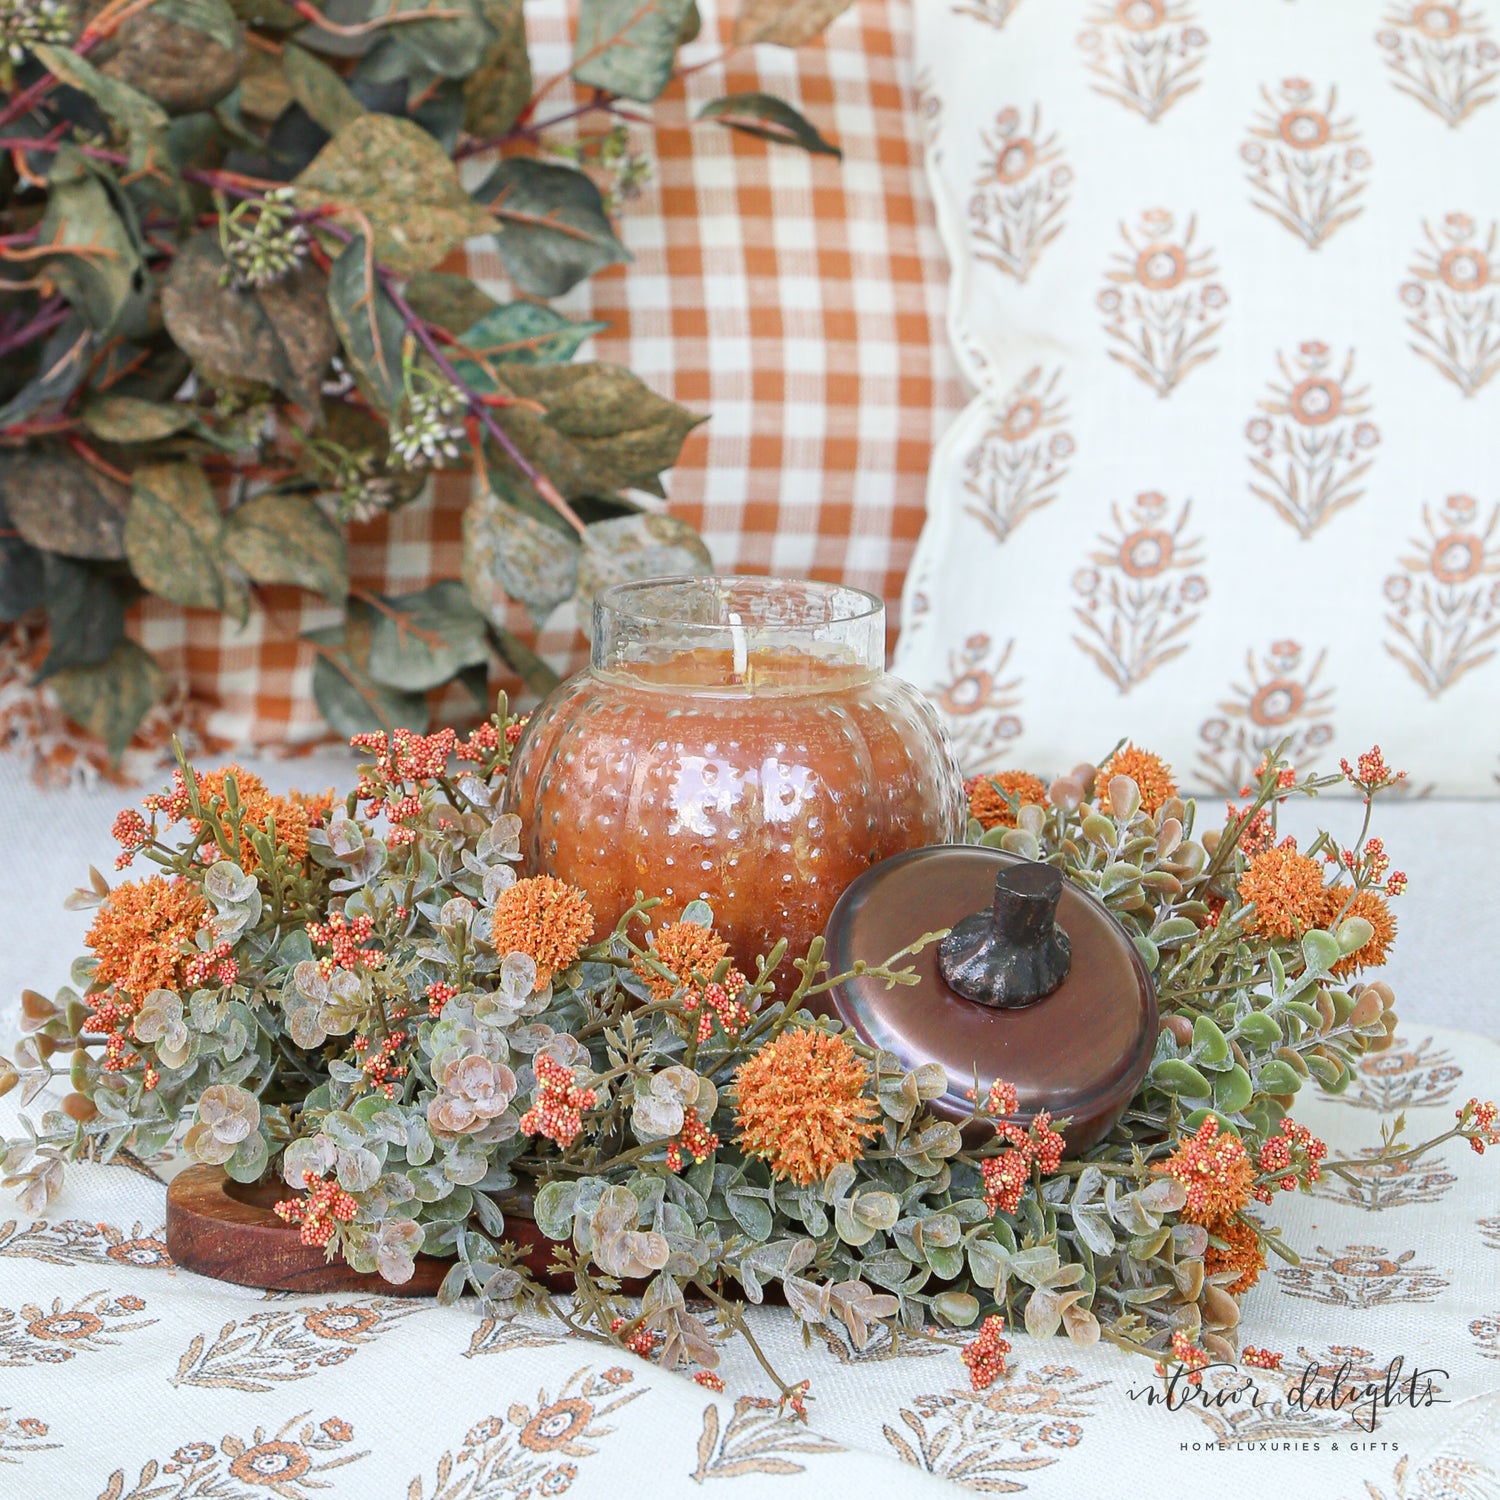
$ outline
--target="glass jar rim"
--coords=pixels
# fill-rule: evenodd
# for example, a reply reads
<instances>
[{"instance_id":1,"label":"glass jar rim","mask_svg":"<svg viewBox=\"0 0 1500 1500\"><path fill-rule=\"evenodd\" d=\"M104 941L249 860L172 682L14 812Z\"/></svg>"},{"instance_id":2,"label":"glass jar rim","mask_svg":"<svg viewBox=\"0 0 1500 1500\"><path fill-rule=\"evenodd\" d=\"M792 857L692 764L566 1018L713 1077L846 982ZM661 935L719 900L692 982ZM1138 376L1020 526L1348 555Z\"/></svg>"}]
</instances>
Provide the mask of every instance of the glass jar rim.
<instances>
[{"instance_id":1,"label":"glass jar rim","mask_svg":"<svg viewBox=\"0 0 1500 1500\"><path fill-rule=\"evenodd\" d=\"M877 595L840 583L756 575L669 575L617 583L601 591L594 599L591 668L594 672L636 671L651 662L650 675L663 686L671 679L670 663L677 662L690 674L705 671L704 657L722 654L729 665L723 689L788 690L826 680L828 671L883 672L885 648L885 604ZM697 654L697 664L689 667L688 658Z\"/></svg>"},{"instance_id":2,"label":"glass jar rim","mask_svg":"<svg viewBox=\"0 0 1500 1500\"><path fill-rule=\"evenodd\" d=\"M885 603L879 596L852 585L815 580L751 574L710 575L680 574L616 582L597 593L594 603L596 617L602 612L644 624L679 623L727 629L740 622L693 620L680 614L633 604L654 594L704 598L711 587L722 596L742 592L785 601L794 590L828 601L829 612L816 619L808 618L802 624L849 625L884 613ZM837 601L847 601L845 608L837 608Z\"/></svg>"}]
</instances>

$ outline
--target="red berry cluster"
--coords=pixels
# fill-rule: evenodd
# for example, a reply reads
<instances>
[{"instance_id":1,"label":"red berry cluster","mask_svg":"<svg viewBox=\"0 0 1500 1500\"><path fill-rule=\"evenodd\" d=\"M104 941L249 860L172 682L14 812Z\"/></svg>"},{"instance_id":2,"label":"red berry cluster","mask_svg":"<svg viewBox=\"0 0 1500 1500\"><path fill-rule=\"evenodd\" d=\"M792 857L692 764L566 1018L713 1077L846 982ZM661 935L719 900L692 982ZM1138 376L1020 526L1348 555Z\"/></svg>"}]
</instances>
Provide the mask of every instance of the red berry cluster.
<instances>
[{"instance_id":1,"label":"red berry cluster","mask_svg":"<svg viewBox=\"0 0 1500 1500\"><path fill-rule=\"evenodd\" d=\"M722 1393L725 1389L725 1383L721 1376L710 1370L699 1370L693 1374L693 1380L701 1386L717 1393Z\"/></svg>"},{"instance_id":2,"label":"red berry cluster","mask_svg":"<svg viewBox=\"0 0 1500 1500\"><path fill-rule=\"evenodd\" d=\"M1241 1362L1248 1366L1277 1371L1282 1369L1283 1353L1247 1344L1241 1352Z\"/></svg>"},{"instance_id":3,"label":"red berry cluster","mask_svg":"<svg viewBox=\"0 0 1500 1500\"><path fill-rule=\"evenodd\" d=\"M124 869L132 863L135 852L150 842L151 835L141 814L133 809L124 809L117 816L111 828L112 837L123 846L122 852L115 860L116 870Z\"/></svg>"},{"instance_id":4,"label":"red berry cluster","mask_svg":"<svg viewBox=\"0 0 1500 1500\"><path fill-rule=\"evenodd\" d=\"M986 1389L1007 1372L1005 1356L1012 1350L1011 1343L1002 1337L1005 1325L1004 1316L992 1315L985 1319L978 1334L963 1350L960 1357L970 1372L972 1389L976 1391Z\"/></svg>"},{"instance_id":5,"label":"red berry cluster","mask_svg":"<svg viewBox=\"0 0 1500 1500\"><path fill-rule=\"evenodd\" d=\"M642 1326L637 1327L630 1335L623 1340L623 1348L643 1358L650 1359L662 1335ZM620 1315L612 1320L610 1327L612 1333L619 1334L628 1324L629 1320Z\"/></svg>"},{"instance_id":6,"label":"red berry cluster","mask_svg":"<svg viewBox=\"0 0 1500 1500\"><path fill-rule=\"evenodd\" d=\"M358 946L368 942L373 934L373 919L368 915L361 915L350 921L342 911L329 913L326 923L309 922L306 929L315 945L332 948L332 954L317 960L326 979L337 969L377 968L385 956L379 949Z\"/></svg>"},{"instance_id":7,"label":"red berry cluster","mask_svg":"<svg viewBox=\"0 0 1500 1500\"><path fill-rule=\"evenodd\" d=\"M720 1137L715 1133L711 1132L699 1118L695 1110L689 1109L684 1111L684 1123L680 1135L680 1143L674 1142L667 1148L666 1164L672 1172L681 1172L686 1167L686 1159L689 1155L695 1164L705 1161L720 1146Z\"/></svg>"},{"instance_id":8,"label":"red berry cluster","mask_svg":"<svg viewBox=\"0 0 1500 1500\"><path fill-rule=\"evenodd\" d=\"M1372 792L1380 790L1405 779L1407 772L1393 772L1385 763L1381 748L1377 745L1358 757L1357 767L1352 767L1347 759L1342 759L1340 764L1345 777L1365 794L1367 801Z\"/></svg>"},{"instance_id":9,"label":"red berry cluster","mask_svg":"<svg viewBox=\"0 0 1500 1500\"><path fill-rule=\"evenodd\" d=\"M1258 1201L1270 1203L1274 1190L1293 1191L1302 1180L1309 1186L1319 1181L1321 1161L1327 1156L1327 1144L1288 1116L1280 1122L1277 1132L1267 1137L1261 1145L1257 1160L1261 1174L1275 1174L1274 1182L1257 1184L1251 1192Z\"/></svg>"},{"instance_id":10,"label":"red berry cluster","mask_svg":"<svg viewBox=\"0 0 1500 1500\"><path fill-rule=\"evenodd\" d=\"M222 986L234 984L238 977L238 962L232 956L232 945L226 941L222 941L210 950L199 952L189 960L184 969L184 979L187 987L202 987L212 979Z\"/></svg>"},{"instance_id":11,"label":"red berry cluster","mask_svg":"<svg viewBox=\"0 0 1500 1500\"><path fill-rule=\"evenodd\" d=\"M1476 1098L1470 1098L1463 1107L1455 1112L1460 1124L1476 1128L1478 1133L1469 1138L1471 1147L1477 1154L1483 1154L1487 1145L1500 1145L1500 1130L1496 1129L1497 1106L1493 1101L1481 1102Z\"/></svg>"},{"instance_id":12,"label":"red berry cluster","mask_svg":"<svg viewBox=\"0 0 1500 1500\"><path fill-rule=\"evenodd\" d=\"M1014 1213L1034 1164L1045 1176L1055 1172L1060 1164L1065 1143L1064 1138L1050 1128L1051 1112L1043 1111L1035 1116L1028 1130L1013 1121L1005 1120L996 1125L996 1138L1006 1142L1014 1149L981 1161L981 1170L985 1186L985 1203L991 1214L1001 1210Z\"/></svg>"},{"instance_id":13,"label":"red berry cluster","mask_svg":"<svg viewBox=\"0 0 1500 1500\"><path fill-rule=\"evenodd\" d=\"M301 1223L300 1240L308 1246L326 1247L336 1234L338 1225L352 1221L357 1211L355 1198L339 1186L336 1180L318 1178L310 1170L304 1173L307 1198L278 1201L274 1206L275 1213L287 1223Z\"/></svg>"},{"instance_id":14,"label":"red berry cluster","mask_svg":"<svg viewBox=\"0 0 1500 1500\"><path fill-rule=\"evenodd\" d=\"M537 1056L534 1067L538 1087L533 1105L521 1118L520 1128L525 1134L545 1136L566 1149L582 1130L582 1111L594 1107L598 1100L594 1090L577 1086L572 1071L546 1053Z\"/></svg>"},{"instance_id":15,"label":"red berry cluster","mask_svg":"<svg viewBox=\"0 0 1500 1500\"><path fill-rule=\"evenodd\" d=\"M1238 844L1238 849L1248 857L1264 852L1272 847L1274 840L1274 828L1270 808L1264 807L1252 815L1241 831ZM1238 808L1231 802L1226 802L1226 819L1228 823L1237 823L1249 814L1250 808Z\"/></svg>"},{"instance_id":16,"label":"red berry cluster","mask_svg":"<svg viewBox=\"0 0 1500 1500\"><path fill-rule=\"evenodd\" d=\"M697 1038L700 1044L710 1039L715 1017L728 1036L737 1036L750 1018L749 1011L737 997L748 987L748 981L740 971L730 969L722 982L710 982L702 987L701 992L690 988L683 1002L683 1010L690 1015L701 1010Z\"/></svg>"},{"instance_id":17,"label":"red berry cluster","mask_svg":"<svg viewBox=\"0 0 1500 1500\"><path fill-rule=\"evenodd\" d=\"M429 1016L434 1017L439 1016L444 1006L458 994L457 986L439 980L426 986L424 994L428 1002Z\"/></svg>"},{"instance_id":18,"label":"red berry cluster","mask_svg":"<svg viewBox=\"0 0 1500 1500\"><path fill-rule=\"evenodd\" d=\"M367 1085L384 1094L387 1099L395 1099L398 1081L408 1072L405 1065L396 1061L400 1049L408 1039L405 1033L398 1031L386 1036L372 1053L369 1049L369 1037L358 1036L352 1044L353 1050L363 1055L361 1066Z\"/></svg>"},{"instance_id":19,"label":"red berry cluster","mask_svg":"<svg viewBox=\"0 0 1500 1500\"><path fill-rule=\"evenodd\" d=\"M162 812L169 823L177 822L187 816L189 801L184 774L180 767L172 771L173 787L169 793L149 793L143 800L142 804L148 812Z\"/></svg>"},{"instance_id":20,"label":"red berry cluster","mask_svg":"<svg viewBox=\"0 0 1500 1500\"><path fill-rule=\"evenodd\" d=\"M1201 1370L1210 1363L1210 1357L1205 1351L1195 1345L1185 1332L1179 1330L1173 1333L1171 1340L1171 1353L1173 1358L1187 1370L1187 1381L1193 1385L1201 1385ZM1157 1375L1166 1376L1166 1367L1164 1363L1156 1362L1155 1368Z\"/></svg>"}]
</instances>

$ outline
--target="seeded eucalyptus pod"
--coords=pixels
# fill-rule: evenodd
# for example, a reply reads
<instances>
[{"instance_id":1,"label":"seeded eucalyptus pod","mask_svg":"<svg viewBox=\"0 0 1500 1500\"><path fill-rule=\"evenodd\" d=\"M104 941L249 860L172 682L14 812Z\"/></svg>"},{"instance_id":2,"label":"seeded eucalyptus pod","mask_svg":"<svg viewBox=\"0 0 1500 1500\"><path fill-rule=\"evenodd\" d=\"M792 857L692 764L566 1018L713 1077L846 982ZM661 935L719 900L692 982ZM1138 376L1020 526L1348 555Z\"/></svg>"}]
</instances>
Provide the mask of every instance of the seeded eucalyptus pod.
<instances>
[{"instance_id":1,"label":"seeded eucalyptus pod","mask_svg":"<svg viewBox=\"0 0 1500 1500\"><path fill-rule=\"evenodd\" d=\"M591 275L631 258L613 223L651 169L628 128L671 81L700 24L693 0L582 0L571 73L579 104L547 103L555 80L532 77L520 0L0 0L0 577L0 628L47 640L37 673L66 713L119 756L165 689L163 670L126 632L126 610L142 593L248 622L266 585L306 588L343 609L342 624L308 632L317 705L337 732L427 727L433 690L461 680L481 706L496 657L542 692L552 673L505 625L517 601L539 626L561 605L621 578L710 568L703 541L679 518L642 507L702 416L662 398L622 367L576 357L601 324L571 320L548 304ZM472 469L479 481L465 517L462 576L402 597L350 593L345 528L417 500L435 469ZM835 157L838 151L786 102L756 93L712 101L701 123ZM848 4L747 0L736 19L735 42L799 45ZM503 302L441 265L472 239L492 241L513 290Z\"/></svg>"}]
</instances>

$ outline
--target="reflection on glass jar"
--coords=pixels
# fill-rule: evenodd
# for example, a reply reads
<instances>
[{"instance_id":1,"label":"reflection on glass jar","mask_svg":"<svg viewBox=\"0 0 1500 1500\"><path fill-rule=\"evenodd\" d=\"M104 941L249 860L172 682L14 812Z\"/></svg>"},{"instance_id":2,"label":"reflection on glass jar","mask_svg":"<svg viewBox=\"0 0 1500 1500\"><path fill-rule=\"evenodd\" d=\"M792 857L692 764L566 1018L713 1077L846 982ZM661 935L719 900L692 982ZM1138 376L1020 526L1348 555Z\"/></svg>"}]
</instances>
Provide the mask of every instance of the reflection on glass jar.
<instances>
[{"instance_id":1,"label":"reflection on glass jar","mask_svg":"<svg viewBox=\"0 0 1500 1500\"><path fill-rule=\"evenodd\" d=\"M687 578L616 585L596 600L591 667L557 689L532 718L512 760L509 803L523 818L527 872L553 874L587 891L603 933L641 892L664 898L654 920L672 920L694 898L708 900L737 965L747 970L783 935L795 957L820 933L840 893L872 863L906 850L961 837L964 816L961 777L937 718L913 687L884 673L885 607L875 596L837 585L759 578Z\"/></svg>"}]
</instances>

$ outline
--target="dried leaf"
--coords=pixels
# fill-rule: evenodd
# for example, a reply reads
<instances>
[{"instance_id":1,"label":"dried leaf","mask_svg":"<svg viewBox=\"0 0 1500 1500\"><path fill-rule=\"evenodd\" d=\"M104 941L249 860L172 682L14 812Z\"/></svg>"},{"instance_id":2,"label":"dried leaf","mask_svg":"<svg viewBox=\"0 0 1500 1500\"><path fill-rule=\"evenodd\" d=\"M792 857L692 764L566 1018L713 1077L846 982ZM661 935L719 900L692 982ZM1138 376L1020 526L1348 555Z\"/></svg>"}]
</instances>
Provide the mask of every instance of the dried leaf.
<instances>
[{"instance_id":1,"label":"dried leaf","mask_svg":"<svg viewBox=\"0 0 1500 1500\"><path fill-rule=\"evenodd\" d=\"M679 43L691 0L582 0L574 47L572 75L577 82L642 102L657 99L671 77Z\"/></svg>"},{"instance_id":2,"label":"dried leaf","mask_svg":"<svg viewBox=\"0 0 1500 1500\"><path fill-rule=\"evenodd\" d=\"M372 276L364 235L356 235L339 255L329 271L328 306L347 362L364 396L384 413L395 413L403 403L402 354L405 325L393 302Z\"/></svg>"},{"instance_id":3,"label":"dried leaf","mask_svg":"<svg viewBox=\"0 0 1500 1500\"><path fill-rule=\"evenodd\" d=\"M732 129L759 139L798 146L811 153L842 157L842 150L825 139L807 119L785 101L766 93L750 92L721 97L706 104L698 113L697 119L714 119Z\"/></svg>"},{"instance_id":4,"label":"dried leaf","mask_svg":"<svg viewBox=\"0 0 1500 1500\"><path fill-rule=\"evenodd\" d=\"M105 743L114 759L118 760L144 717L162 693L162 672L150 655L133 641L124 640L98 665L65 669L51 679L52 688L67 716Z\"/></svg>"},{"instance_id":5,"label":"dried leaf","mask_svg":"<svg viewBox=\"0 0 1500 1500\"><path fill-rule=\"evenodd\" d=\"M198 464L184 462L143 465L133 473L132 499L125 526L125 552L138 579L149 591L183 606L209 608L244 618L249 606L242 582L226 574L223 567L225 527L208 480Z\"/></svg>"},{"instance_id":6,"label":"dried leaf","mask_svg":"<svg viewBox=\"0 0 1500 1500\"><path fill-rule=\"evenodd\" d=\"M662 494L660 473L675 464L685 436L704 419L655 393L628 370L611 364L587 362L579 364L496 367L503 383L512 393L537 401L546 408L545 418L517 407L499 408L495 415L531 461L546 474L565 497L606 496L630 487ZM515 473L505 456L489 450L499 468Z\"/></svg>"},{"instance_id":7,"label":"dried leaf","mask_svg":"<svg viewBox=\"0 0 1500 1500\"><path fill-rule=\"evenodd\" d=\"M476 496L465 511L463 525L463 579L473 603L496 625L505 625L507 600L520 600L538 621L573 594L577 580L579 548L554 529L522 513L492 492Z\"/></svg>"},{"instance_id":8,"label":"dried leaf","mask_svg":"<svg viewBox=\"0 0 1500 1500\"><path fill-rule=\"evenodd\" d=\"M304 208L342 207L362 212L374 228L377 258L397 273L408 274L431 268L470 237L494 231L494 221L462 189L455 166L436 141L414 122L385 115L365 114L346 123L295 181L297 203Z\"/></svg>"},{"instance_id":9,"label":"dried leaf","mask_svg":"<svg viewBox=\"0 0 1500 1500\"><path fill-rule=\"evenodd\" d=\"M768 43L789 47L798 47L811 40L850 5L851 0L741 0L735 22L734 41L737 46Z\"/></svg>"},{"instance_id":10,"label":"dried leaf","mask_svg":"<svg viewBox=\"0 0 1500 1500\"><path fill-rule=\"evenodd\" d=\"M595 595L609 584L627 580L669 575L695 574L704 575L712 573L712 558L700 537L686 522L666 514L649 513L621 517L592 524L586 528L588 536L579 558L577 592L580 625L589 633L589 617Z\"/></svg>"},{"instance_id":11,"label":"dried leaf","mask_svg":"<svg viewBox=\"0 0 1500 1500\"><path fill-rule=\"evenodd\" d=\"M554 298L608 265L630 261L629 253L615 235L598 188L584 173L574 168L515 156L498 163L474 194L502 223L495 242L505 270L521 291L535 297Z\"/></svg>"},{"instance_id":12,"label":"dried leaf","mask_svg":"<svg viewBox=\"0 0 1500 1500\"><path fill-rule=\"evenodd\" d=\"M318 410L322 377L338 345L338 336L328 310L326 278L315 266L305 265L273 285L252 290L222 284L225 263L215 234L200 230L176 256L162 291L162 313L169 333L210 383L232 386L249 383L274 387L311 412Z\"/></svg>"},{"instance_id":13,"label":"dried leaf","mask_svg":"<svg viewBox=\"0 0 1500 1500\"><path fill-rule=\"evenodd\" d=\"M123 533L129 495L125 488L72 455L34 452L0 457L0 496L12 523L26 542L39 549L85 559L118 560L125 556Z\"/></svg>"},{"instance_id":14,"label":"dried leaf","mask_svg":"<svg viewBox=\"0 0 1500 1500\"><path fill-rule=\"evenodd\" d=\"M58 554L41 554L48 622L49 652L38 673L39 678L49 677L66 668L95 666L105 660L124 637L124 604L117 589L93 567Z\"/></svg>"},{"instance_id":15,"label":"dried leaf","mask_svg":"<svg viewBox=\"0 0 1500 1500\"><path fill-rule=\"evenodd\" d=\"M301 47L289 44L283 53L281 64L291 95L313 120L331 135L336 134L342 127L367 113L345 82L332 68Z\"/></svg>"},{"instance_id":16,"label":"dried leaf","mask_svg":"<svg viewBox=\"0 0 1500 1500\"><path fill-rule=\"evenodd\" d=\"M504 136L513 128L532 91L532 79L521 0L482 0L482 15L495 34L472 73L463 82L463 129L485 140Z\"/></svg>"},{"instance_id":17,"label":"dried leaf","mask_svg":"<svg viewBox=\"0 0 1500 1500\"><path fill-rule=\"evenodd\" d=\"M244 42L234 14L225 0L155 0L151 7L127 18L101 53L101 72L133 87L176 116L206 110L230 93L239 82L245 54Z\"/></svg>"},{"instance_id":18,"label":"dried leaf","mask_svg":"<svg viewBox=\"0 0 1500 1500\"><path fill-rule=\"evenodd\" d=\"M234 510L227 519L225 550L229 558L255 582L293 584L321 594L337 604L349 593L344 535L307 496L274 492L256 496Z\"/></svg>"}]
</instances>

